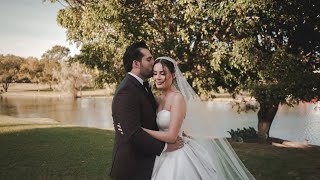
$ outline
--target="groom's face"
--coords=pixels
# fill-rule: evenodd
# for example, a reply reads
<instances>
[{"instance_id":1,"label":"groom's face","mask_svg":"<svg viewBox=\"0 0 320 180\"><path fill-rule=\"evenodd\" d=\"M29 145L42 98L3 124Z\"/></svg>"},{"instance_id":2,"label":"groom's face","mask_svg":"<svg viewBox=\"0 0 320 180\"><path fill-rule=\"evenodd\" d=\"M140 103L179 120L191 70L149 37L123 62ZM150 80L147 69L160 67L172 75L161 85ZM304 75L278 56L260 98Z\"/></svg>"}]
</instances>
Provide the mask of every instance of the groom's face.
<instances>
[{"instance_id":1,"label":"groom's face","mask_svg":"<svg viewBox=\"0 0 320 180\"><path fill-rule=\"evenodd\" d=\"M152 56L150 51L147 49L141 49L140 51L143 55L143 56L140 63L140 75L145 79L147 79L153 76L153 68L154 60L153 56Z\"/></svg>"}]
</instances>

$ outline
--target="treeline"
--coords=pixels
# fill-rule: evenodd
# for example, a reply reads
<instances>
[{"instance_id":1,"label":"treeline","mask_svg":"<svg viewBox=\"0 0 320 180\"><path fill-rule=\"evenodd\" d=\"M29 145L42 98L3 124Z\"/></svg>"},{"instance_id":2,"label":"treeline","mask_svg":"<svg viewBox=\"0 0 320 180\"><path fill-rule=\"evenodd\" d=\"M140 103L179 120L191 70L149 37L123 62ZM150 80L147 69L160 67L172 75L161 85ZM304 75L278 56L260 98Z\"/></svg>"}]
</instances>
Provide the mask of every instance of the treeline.
<instances>
[{"instance_id":1,"label":"treeline","mask_svg":"<svg viewBox=\"0 0 320 180\"><path fill-rule=\"evenodd\" d=\"M11 83L27 83L46 84L50 85L51 91L55 86L55 89L71 93L75 97L78 90L85 86L89 86L93 77L94 77L92 71L79 63L80 62L73 62L71 57L69 55L70 52L68 48L61 46L54 46L49 50L44 53L40 59L33 57L29 57L25 58L13 55L0 55L0 82L2 86L3 90L1 91L7 92L9 88Z\"/></svg>"},{"instance_id":2,"label":"treeline","mask_svg":"<svg viewBox=\"0 0 320 180\"><path fill-rule=\"evenodd\" d=\"M302 100L307 101L320 97L320 75L316 73L320 68L320 21L320 0L284 0L280 1L276 0L222 0L218 1L206 0L155 0L151 1L101 0L45 0L50 2L63 4L64 8L60 10L57 19L58 23L66 29L68 40L81 44L81 53L76 60L99 71L99 81L109 83L119 83L124 74L121 58L126 46L134 41L143 40L150 46L154 56L169 56L177 60L182 71L189 82L203 98L212 98L215 92L222 88L236 96L240 91L246 91L259 102L258 122L259 137L268 137L270 128L278 109L279 104L293 105Z\"/></svg>"}]
</instances>

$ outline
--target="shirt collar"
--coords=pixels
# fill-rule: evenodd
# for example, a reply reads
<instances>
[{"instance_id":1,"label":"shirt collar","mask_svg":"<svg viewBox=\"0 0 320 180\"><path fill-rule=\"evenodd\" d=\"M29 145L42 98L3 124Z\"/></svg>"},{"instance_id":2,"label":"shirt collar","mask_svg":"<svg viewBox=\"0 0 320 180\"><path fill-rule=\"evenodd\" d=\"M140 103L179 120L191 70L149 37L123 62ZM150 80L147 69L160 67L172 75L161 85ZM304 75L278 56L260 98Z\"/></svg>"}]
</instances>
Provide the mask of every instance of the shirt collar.
<instances>
[{"instance_id":1,"label":"shirt collar","mask_svg":"<svg viewBox=\"0 0 320 180\"><path fill-rule=\"evenodd\" d=\"M127 73L129 74L138 80L140 83L141 84L143 85L143 80L141 78L134 74L130 72Z\"/></svg>"}]
</instances>

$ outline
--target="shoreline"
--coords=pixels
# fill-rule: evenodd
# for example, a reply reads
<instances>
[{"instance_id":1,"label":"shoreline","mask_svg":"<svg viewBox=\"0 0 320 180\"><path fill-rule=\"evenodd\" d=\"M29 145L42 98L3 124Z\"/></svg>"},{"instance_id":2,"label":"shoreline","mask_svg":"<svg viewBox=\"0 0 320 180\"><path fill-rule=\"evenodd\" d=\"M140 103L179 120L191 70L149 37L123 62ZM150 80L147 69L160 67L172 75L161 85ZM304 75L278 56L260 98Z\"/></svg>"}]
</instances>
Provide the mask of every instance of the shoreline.
<instances>
[{"instance_id":1,"label":"shoreline","mask_svg":"<svg viewBox=\"0 0 320 180\"><path fill-rule=\"evenodd\" d=\"M73 96L69 93L54 90L50 90L50 86L46 84L21 83L12 83L9 88L7 92L0 92L0 97L14 97L37 98L73 98ZM114 90L109 87L102 89L98 89L78 91L77 94L77 98L113 98ZM241 102L244 100L250 103L255 103L256 101L255 99L249 96L243 95L238 95L236 99L232 98L232 96L228 93L215 93L216 98L205 100L202 101L211 102Z\"/></svg>"},{"instance_id":2,"label":"shoreline","mask_svg":"<svg viewBox=\"0 0 320 180\"><path fill-rule=\"evenodd\" d=\"M50 97L65 98L73 98L73 95L70 93L50 89L50 86L46 84L21 83L20 83L11 83L8 92L0 92L0 97L37 97L42 98L42 97L46 98ZM77 93L77 97L107 97L110 95L111 89L107 88L103 89L90 89L79 91Z\"/></svg>"},{"instance_id":3,"label":"shoreline","mask_svg":"<svg viewBox=\"0 0 320 180\"><path fill-rule=\"evenodd\" d=\"M0 98L12 97L14 98L18 97L25 98L73 98L71 94L54 91L50 91L45 92L41 91L40 92L36 91L10 91L8 92L2 93L0 94ZM113 98L113 95L109 95L107 94L105 89L97 89L99 90L82 91L81 97L78 91L78 95L76 99L81 98ZM207 102L238 102L243 100L244 99L248 102L253 103L251 102L256 102L253 98L246 96L242 96L235 99L224 94L223 93L222 97L217 96L216 98L208 100L204 100Z\"/></svg>"},{"instance_id":4,"label":"shoreline","mask_svg":"<svg viewBox=\"0 0 320 180\"><path fill-rule=\"evenodd\" d=\"M68 98L72 99L73 97L66 93L61 92L57 91L48 91L48 86L44 85L40 88L40 91L34 89L38 87L33 84L14 84L9 92L1 93L0 98L27 98L25 99L36 98ZM54 126L75 126L75 125L62 124L52 119L46 118L18 118L10 116L2 115L0 113L0 127L7 126L6 122L9 123L8 121L3 121L3 119L11 119L9 124L17 124L26 126L26 124L37 124L37 127ZM254 98L249 97L244 95L239 96L235 99L229 96L226 92L221 94L217 94L216 98L205 101L208 105L212 102L233 103L238 103L244 100L248 103L253 104L257 103ZM95 90L88 90L82 91L82 96L77 98L101 98L112 99L113 97L109 92L109 96L106 89L97 89ZM272 141L272 145L277 146L298 146L305 147L305 145L312 145L305 142L294 142L287 140L282 140ZM104 130L112 130L110 127ZM76 126L78 127L87 127L85 126ZM77 95L80 95L79 91ZM312 146L318 146L317 144ZM277 139L276 137L272 139Z\"/></svg>"},{"instance_id":5,"label":"shoreline","mask_svg":"<svg viewBox=\"0 0 320 180\"><path fill-rule=\"evenodd\" d=\"M90 127L74 125L66 124L61 123L53 119L49 118L20 118L11 116L3 115L0 114L0 133L4 133L15 132L33 129L42 128L63 127L76 127L89 128L93 128L95 127ZM274 137L270 137L269 141L268 139L270 145L273 146L284 148L320 148L320 145L308 144L308 142L297 142L278 138ZM114 130L111 128L95 128L98 129L112 131ZM255 143L259 143L257 142L252 142Z\"/></svg>"},{"instance_id":6,"label":"shoreline","mask_svg":"<svg viewBox=\"0 0 320 180\"><path fill-rule=\"evenodd\" d=\"M71 94L67 93L60 92L54 91L44 91L46 92L40 91L11 91L3 93L2 94L1 92L0 97L25 97L44 98L73 98ZM88 97L110 97L106 92L104 89L97 89L99 90L82 91L82 95L78 92L77 98Z\"/></svg>"}]
</instances>

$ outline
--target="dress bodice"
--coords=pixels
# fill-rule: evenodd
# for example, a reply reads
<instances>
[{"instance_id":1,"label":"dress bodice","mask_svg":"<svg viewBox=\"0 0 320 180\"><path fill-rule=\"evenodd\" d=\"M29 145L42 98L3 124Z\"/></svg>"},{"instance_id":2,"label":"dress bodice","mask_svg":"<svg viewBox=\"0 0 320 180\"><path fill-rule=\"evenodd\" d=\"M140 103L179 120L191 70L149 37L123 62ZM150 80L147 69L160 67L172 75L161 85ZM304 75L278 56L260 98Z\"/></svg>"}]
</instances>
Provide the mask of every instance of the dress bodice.
<instances>
[{"instance_id":1,"label":"dress bodice","mask_svg":"<svg viewBox=\"0 0 320 180\"><path fill-rule=\"evenodd\" d=\"M207 151L194 140L182 136L180 131L179 136L183 138L184 144L183 148L170 152L165 152L161 153L161 155L156 157L155 164L153 168L153 174L151 180L174 180L178 179L191 180L219 180L223 178L218 178L218 176L214 162L216 162L211 157ZM167 110L162 110L157 113L157 123L160 131L168 131L171 119L170 118L171 112Z\"/></svg>"},{"instance_id":2,"label":"dress bodice","mask_svg":"<svg viewBox=\"0 0 320 180\"><path fill-rule=\"evenodd\" d=\"M159 130L163 131L167 131L169 127L170 121L170 111L166 110L162 110L158 112L157 117L157 124L159 128Z\"/></svg>"}]
</instances>

